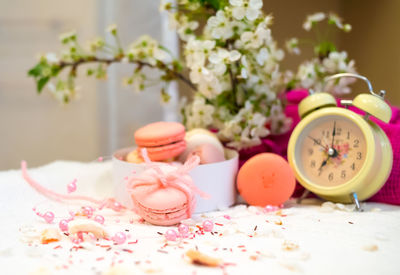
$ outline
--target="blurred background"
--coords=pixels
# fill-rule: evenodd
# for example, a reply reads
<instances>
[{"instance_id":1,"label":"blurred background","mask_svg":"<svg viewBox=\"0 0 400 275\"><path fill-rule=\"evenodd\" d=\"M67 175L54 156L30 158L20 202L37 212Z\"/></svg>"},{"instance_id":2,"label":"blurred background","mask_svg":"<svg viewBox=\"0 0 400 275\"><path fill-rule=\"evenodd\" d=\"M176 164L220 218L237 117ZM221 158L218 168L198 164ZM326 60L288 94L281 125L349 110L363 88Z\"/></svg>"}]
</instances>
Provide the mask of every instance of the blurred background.
<instances>
[{"instance_id":1,"label":"blurred background","mask_svg":"<svg viewBox=\"0 0 400 275\"><path fill-rule=\"evenodd\" d=\"M51 0L0 0L0 170L16 169L23 158L32 166L38 166L60 159L67 160L90 161L101 155L110 155L115 149L133 145L133 131L145 123L165 119L174 119L173 106L160 107L159 88L155 87L138 94L131 89L122 87L121 78L128 69L127 65L110 67L108 81L101 82L83 77L78 79L81 94L80 99L65 106L58 103L45 90L41 96L36 94L34 80L27 77L27 70L35 64L38 54L46 52L56 52L60 49L59 34L73 29L77 30L80 42L104 34L104 30L110 23L117 23L122 41L126 45L142 34L149 34L177 51L175 36L167 30L167 22L165 17L159 16L159 0L142 1L138 0L71 0L67 1ZM302 0L264 0L264 10L274 15L273 35L283 49L285 40L291 37L307 36L301 27L306 15L318 11L335 12L353 26L353 31L347 34L338 33L335 39L339 49L347 51L350 58L355 60L358 72L371 80L376 90L384 88L387 92L387 98L391 104L400 106L400 52L398 48L400 44L400 0ZM288 56L283 63L284 68L295 69L300 62L312 55L312 50L303 50L301 57ZM361 82L353 86L355 92L367 91Z\"/></svg>"}]
</instances>

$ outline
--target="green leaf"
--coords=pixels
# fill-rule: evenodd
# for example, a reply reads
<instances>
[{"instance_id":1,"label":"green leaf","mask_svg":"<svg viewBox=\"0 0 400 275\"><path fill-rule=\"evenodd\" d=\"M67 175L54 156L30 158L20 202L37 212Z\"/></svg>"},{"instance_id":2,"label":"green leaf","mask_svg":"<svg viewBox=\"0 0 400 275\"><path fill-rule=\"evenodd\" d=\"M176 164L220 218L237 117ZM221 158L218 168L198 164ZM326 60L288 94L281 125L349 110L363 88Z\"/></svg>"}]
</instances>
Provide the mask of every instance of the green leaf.
<instances>
[{"instance_id":1,"label":"green leaf","mask_svg":"<svg viewBox=\"0 0 400 275\"><path fill-rule=\"evenodd\" d=\"M40 94L45 85L47 84L50 79L50 77L43 77L45 78L40 78L37 82L37 92Z\"/></svg>"},{"instance_id":2,"label":"green leaf","mask_svg":"<svg viewBox=\"0 0 400 275\"><path fill-rule=\"evenodd\" d=\"M166 91L163 87L161 90L161 96L162 100L164 103L168 103L169 102L171 97Z\"/></svg>"},{"instance_id":3,"label":"green leaf","mask_svg":"<svg viewBox=\"0 0 400 275\"><path fill-rule=\"evenodd\" d=\"M43 64L39 63L38 64L29 70L28 73L29 76L36 77L40 76L42 69L42 65Z\"/></svg>"},{"instance_id":4,"label":"green leaf","mask_svg":"<svg viewBox=\"0 0 400 275\"><path fill-rule=\"evenodd\" d=\"M333 43L328 41L323 41L325 42L322 42L316 46L315 46L314 50L316 55L317 55L321 58L324 58L329 56L329 53L336 51L336 47Z\"/></svg>"},{"instance_id":5,"label":"green leaf","mask_svg":"<svg viewBox=\"0 0 400 275\"><path fill-rule=\"evenodd\" d=\"M226 0L201 0L201 2L208 4L214 9L217 10L223 9L228 3L228 1Z\"/></svg>"}]
</instances>

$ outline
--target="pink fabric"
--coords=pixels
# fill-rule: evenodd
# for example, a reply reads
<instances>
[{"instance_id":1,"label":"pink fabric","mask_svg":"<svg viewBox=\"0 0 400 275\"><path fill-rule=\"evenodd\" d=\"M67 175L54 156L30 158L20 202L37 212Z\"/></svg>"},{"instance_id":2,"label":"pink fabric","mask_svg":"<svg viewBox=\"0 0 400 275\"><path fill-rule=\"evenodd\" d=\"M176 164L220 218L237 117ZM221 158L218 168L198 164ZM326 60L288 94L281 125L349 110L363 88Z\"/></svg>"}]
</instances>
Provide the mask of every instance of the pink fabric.
<instances>
[{"instance_id":1,"label":"pink fabric","mask_svg":"<svg viewBox=\"0 0 400 275\"><path fill-rule=\"evenodd\" d=\"M393 167L390 175L387 181L381 190L371 198L368 200L370 201L387 203L400 205L400 139L398 138L400 135L400 109L392 106L392 117L389 123L384 123L374 118L371 119L378 124L384 131L387 135L391 143L393 151ZM285 111L287 116L292 118L293 122L291 129L286 134L280 135L271 135L262 140L262 144L246 149L240 151L240 166L249 158L259 153L266 152L272 152L280 155L286 158L287 152L287 146L291 133L300 120L298 113L298 103L308 95L307 90L295 90L287 93L286 95L287 105ZM297 184L294 196L299 196L304 189L301 185ZM350 107L349 109L357 113L362 114L363 112L354 107ZM338 106L342 107L340 103L338 98Z\"/></svg>"}]
</instances>

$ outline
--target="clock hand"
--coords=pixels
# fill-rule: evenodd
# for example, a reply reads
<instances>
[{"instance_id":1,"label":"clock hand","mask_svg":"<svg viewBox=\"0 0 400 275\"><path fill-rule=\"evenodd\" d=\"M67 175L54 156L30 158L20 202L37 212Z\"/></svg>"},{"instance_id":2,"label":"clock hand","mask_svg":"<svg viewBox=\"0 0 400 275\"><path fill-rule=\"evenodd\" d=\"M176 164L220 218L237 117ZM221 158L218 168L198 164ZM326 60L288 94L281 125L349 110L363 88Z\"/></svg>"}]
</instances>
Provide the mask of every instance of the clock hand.
<instances>
[{"instance_id":1,"label":"clock hand","mask_svg":"<svg viewBox=\"0 0 400 275\"><path fill-rule=\"evenodd\" d=\"M329 155L328 155L327 159L322 162L321 165L318 170L319 172L318 176L319 175L320 176L322 172L322 168L326 165L331 156Z\"/></svg>"},{"instance_id":2,"label":"clock hand","mask_svg":"<svg viewBox=\"0 0 400 275\"><path fill-rule=\"evenodd\" d=\"M336 133L336 121L334 121L334 124L332 134L332 141L331 148L334 149L333 146L334 148L334 141Z\"/></svg>"},{"instance_id":3,"label":"clock hand","mask_svg":"<svg viewBox=\"0 0 400 275\"><path fill-rule=\"evenodd\" d=\"M326 146L322 145L321 142L314 138L310 136L307 136L311 139L317 144L323 148L325 149L323 150L326 150Z\"/></svg>"}]
</instances>

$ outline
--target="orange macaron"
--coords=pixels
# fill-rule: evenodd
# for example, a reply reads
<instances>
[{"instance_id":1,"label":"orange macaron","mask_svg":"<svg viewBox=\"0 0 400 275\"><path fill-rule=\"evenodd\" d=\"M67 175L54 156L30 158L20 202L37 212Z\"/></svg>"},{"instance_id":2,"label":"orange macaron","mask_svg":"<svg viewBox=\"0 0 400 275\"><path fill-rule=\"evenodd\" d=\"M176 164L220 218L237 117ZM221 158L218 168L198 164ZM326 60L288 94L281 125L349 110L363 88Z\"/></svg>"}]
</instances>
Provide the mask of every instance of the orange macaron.
<instances>
[{"instance_id":1,"label":"orange macaron","mask_svg":"<svg viewBox=\"0 0 400 275\"><path fill-rule=\"evenodd\" d=\"M279 155L271 153L261 153L249 159L240 169L237 178L237 187L240 194L247 203L251 205L261 206L272 205L280 205L290 198L294 191L296 182L294 174L287 161Z\"/></svg>"},{"instance_id":2,"label":"orange macaron","mask_svg":"<svg viewBox=\"0 0 400 275\"><path fill-rule=\"evenodd\" d=\"M134 135L135 141L138 146L139 151L142 148L146 148L149 158L153 161L160 161L172 158L177 156L183 152L186 148L186 143L184 139L185 135L185 130L184 126L180 123L174 122L156 122L147 125L137 130Z\"/></svg>"}]
</instances>

